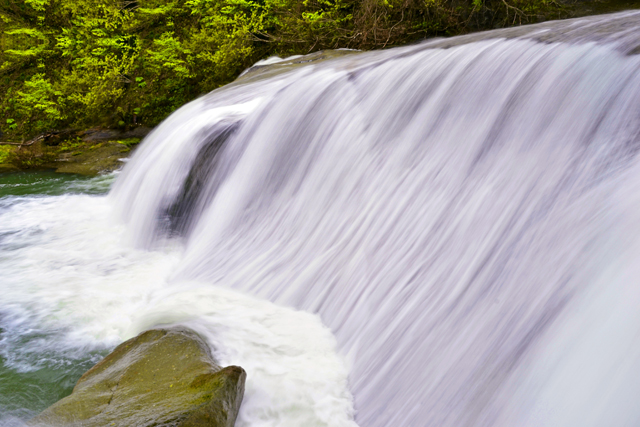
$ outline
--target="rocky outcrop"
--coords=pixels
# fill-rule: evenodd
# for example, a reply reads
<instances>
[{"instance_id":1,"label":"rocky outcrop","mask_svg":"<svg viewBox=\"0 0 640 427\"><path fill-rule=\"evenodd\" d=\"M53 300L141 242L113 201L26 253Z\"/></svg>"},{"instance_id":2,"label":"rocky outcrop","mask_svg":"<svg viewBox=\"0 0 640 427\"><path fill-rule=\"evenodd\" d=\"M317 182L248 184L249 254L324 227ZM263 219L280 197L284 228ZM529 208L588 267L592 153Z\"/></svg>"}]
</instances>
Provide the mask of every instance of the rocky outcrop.
<instances>
[{"instance_id":1,"label":"rocky outcrop","mask_svg":"<svg viewBox=\"0 0 640 427\"><path fill-rule=\"evenodd\" d=\"M144 127L138 127L125 132L109 129L96 128L83 131L73 131L63 132L51 136L43 142L49 148L45 149L52 155L52 159L44 163L42 167L55 169L58 173L71 173L90 176L113 171L121 168L123 159L129 156L132 146L134 146L152 130Z\"/></svg>"},{"instance_id":2,"label":"rocky outcrop","mask_svg":"<svg viewBox=\"0 0 640 427\"><path fill-rule=\"evenodd\" d=\"M0 164L0 173L13 172L30 169L51 169L57 172L92 176L120 169L123 165L122 161L130 155L132 150L152 130L144 127L137 127L128 131L97 128L82 131L70 130L50 132L39 135L31 140L23 143L12 142L0 143L11 147L11 155L5 157Z\"/></svg>"},{"instance_id":3,"label":"rocky outcrop","mask_svg":"<svg viewBox=\"0 0 640 427\"><path fill-rule=\"evenodd\" d=\"M71 173L89 176L94 176L99 174L113 171L121 168L123 164L121 159L128 158L130 149L117 141L106 141L98 143L86 143L76 149L72 149L58 153L56 159L52 162L46 163L43 167L48 167L55 168L56 172L63 173Z\"/></svg>"},{"instance_id":4,"label":"rocky outcrop","mask_svg":"<svg viewBox=\"0 0 640 427\"><path fill-rule=\"evenodd\" d=\"M91 427L105 426L168 427L194 427L198 426L233 427L243 397L246 374L242 368L235 366L220 368L211 357L208 347L194 332L186 329L153 329L123 343L80 378L71 395L61 400L30 421L31 427L40 425Z\"/></svg>"},{"instance_id":5,"label":"rocky outcrop","mask_svg":"<svg viewBox=\"0 0 640 427\"><path fill-rule=\"evenodd\" d=\"M20 169L15 166L10 164L0 163L0 175L1 173L16 172L20 170Z\"/></svg>"}]
</instances>

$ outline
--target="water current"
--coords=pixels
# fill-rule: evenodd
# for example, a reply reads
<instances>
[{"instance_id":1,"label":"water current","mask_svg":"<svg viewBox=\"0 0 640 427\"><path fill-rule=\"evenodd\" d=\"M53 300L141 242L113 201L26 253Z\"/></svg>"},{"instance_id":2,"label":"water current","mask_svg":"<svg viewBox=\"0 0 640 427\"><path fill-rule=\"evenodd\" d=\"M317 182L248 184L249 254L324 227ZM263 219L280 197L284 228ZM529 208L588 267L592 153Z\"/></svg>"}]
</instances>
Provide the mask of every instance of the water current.
<instances>
[{"instance_id":1,"label":"water current","mask_svg":"<svg viewBox=\"0 0 640 427\"><path fill-rule=\"evenodd\" d=\"M66 393L79 374L121 341L155 325L184 324L206 337L220 363L242 365L248 372L247 390L237 426L571 427L638 426L640 420L640 141L640 12L623 13L478 34L375 52L339 52L257 65L235 82L183 107L152 132L120 174L86 180L33 176L22 185L18 174L0 177L0 328L0 426L16 425Z\"/></svg>"}]
</instances>

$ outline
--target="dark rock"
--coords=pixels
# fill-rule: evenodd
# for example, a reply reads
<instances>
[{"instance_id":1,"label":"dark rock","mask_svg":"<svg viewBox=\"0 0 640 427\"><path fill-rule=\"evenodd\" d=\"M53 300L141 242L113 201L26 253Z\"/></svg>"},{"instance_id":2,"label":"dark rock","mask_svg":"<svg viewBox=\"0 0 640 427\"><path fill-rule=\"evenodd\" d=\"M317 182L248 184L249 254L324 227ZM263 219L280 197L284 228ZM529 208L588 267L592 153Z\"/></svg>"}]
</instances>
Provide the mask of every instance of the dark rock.
<instances>
[{"instance_id":1,"label":"dark rock","mask_svg":"<svg viewBox=\"0 0 640 427\"><path fill-rule=\"evenodd\" d=\"M81 133L81 138L85 141L89 142L93 142L105 140L111 140L119 138L121 133L115 130L107 129L91 129Z\"/></svg>"},{"instance_id":2,"label":"dark rock","mask_svg":"<svg viewBox=\"0 0 640 427\"><path fill-rule=\"evenodd\" d=\"M63 142L70 139L77 137L79 134L78 130L69 129L61 131L52 131L44 135L43 141L45 145L50 146L57 146Z\"/></svg>"},{"instance_id":3,"label":"dark rock","mask_svg":"<svg viewBox=\"0 0 640 427\"><path fill-rule=\"evenodd\" d=\"M242 368L235 366L220 368L211 357L208 347L195 333L188 329L152 329L122 344L80 378L71 395L61 400L30 421L31 426L44 425L90 427L106 426L167 427L195 427L200 426L223 427L233 427L243 397L246 374Z\"/></svg>"},{"instance_id":4,"label":"dark rock","mask_svg":"<svg viewBox=\"0 0 640 427\"><path fill-rule=\"evenodd\" d=\"M87 130L81 133L80 135L83 141L90 142L94 142L112 140L132 138L144 138L152 129L140 126L128 131L120 131L112 129L108 129L96 128Z\"/></svg>"},{"instance_id":5,"label":"dark rock","mask_svg":"<svg viewBox=\"0 0 640 427\"><path fill-rule=\"evenodd\" d=\"M129 138L143 138L148 135L151 131L153 129L141 126L128 131L123 133L120 137L124 139Z\"/></svg>"}]
</instances>

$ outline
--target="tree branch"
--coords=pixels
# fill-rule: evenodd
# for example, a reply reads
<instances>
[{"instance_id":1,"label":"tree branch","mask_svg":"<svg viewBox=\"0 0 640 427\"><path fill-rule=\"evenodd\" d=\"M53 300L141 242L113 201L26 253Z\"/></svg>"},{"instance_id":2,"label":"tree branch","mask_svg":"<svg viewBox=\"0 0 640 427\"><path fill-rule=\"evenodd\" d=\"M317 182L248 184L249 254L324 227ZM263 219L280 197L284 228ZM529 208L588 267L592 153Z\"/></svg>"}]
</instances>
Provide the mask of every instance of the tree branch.
<instances>
[{"instance_id":1,"label":"tree branch","mask_svg":"<svg viewBox=\"0 0 640 427\"><path fill-rule=\"evenodd\" d=\"M26 142L19 143L11 142L0 142L0 145L9 145L22 147L27 146L33 145L33 144L46 138L47 137L53 135L50 133L46 133L44 134L38 135L38 136Z\"/></svg>"}]
</instances>

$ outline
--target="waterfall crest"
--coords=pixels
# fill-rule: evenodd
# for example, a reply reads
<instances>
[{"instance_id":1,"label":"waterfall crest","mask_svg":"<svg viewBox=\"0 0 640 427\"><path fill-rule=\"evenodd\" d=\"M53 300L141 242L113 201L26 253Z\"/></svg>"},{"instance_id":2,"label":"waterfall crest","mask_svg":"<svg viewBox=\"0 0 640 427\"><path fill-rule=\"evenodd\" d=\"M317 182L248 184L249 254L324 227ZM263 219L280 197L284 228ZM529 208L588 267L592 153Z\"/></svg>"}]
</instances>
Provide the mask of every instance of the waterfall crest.
<instances>
[{"instance_id":1,"label":"waterfall crest","mask_svg":"<svg viewBox=\"0 0 640 427\"><path fill-rule=\"evenodd\" d=\"M197 100L172 115L148 137L118 179L111 194L137 245L149 248L165 237L183 238L186 250L174 280L196 280L245 292L276 303L318 313L337 338L339 348L350 364L350 385L360 426L634 426L640 422L640 342L639 283L640 227L640 55L640 13L627 13L499 31L377 52L356 53L243 79Z\"/></svg>"}]
</instances>

